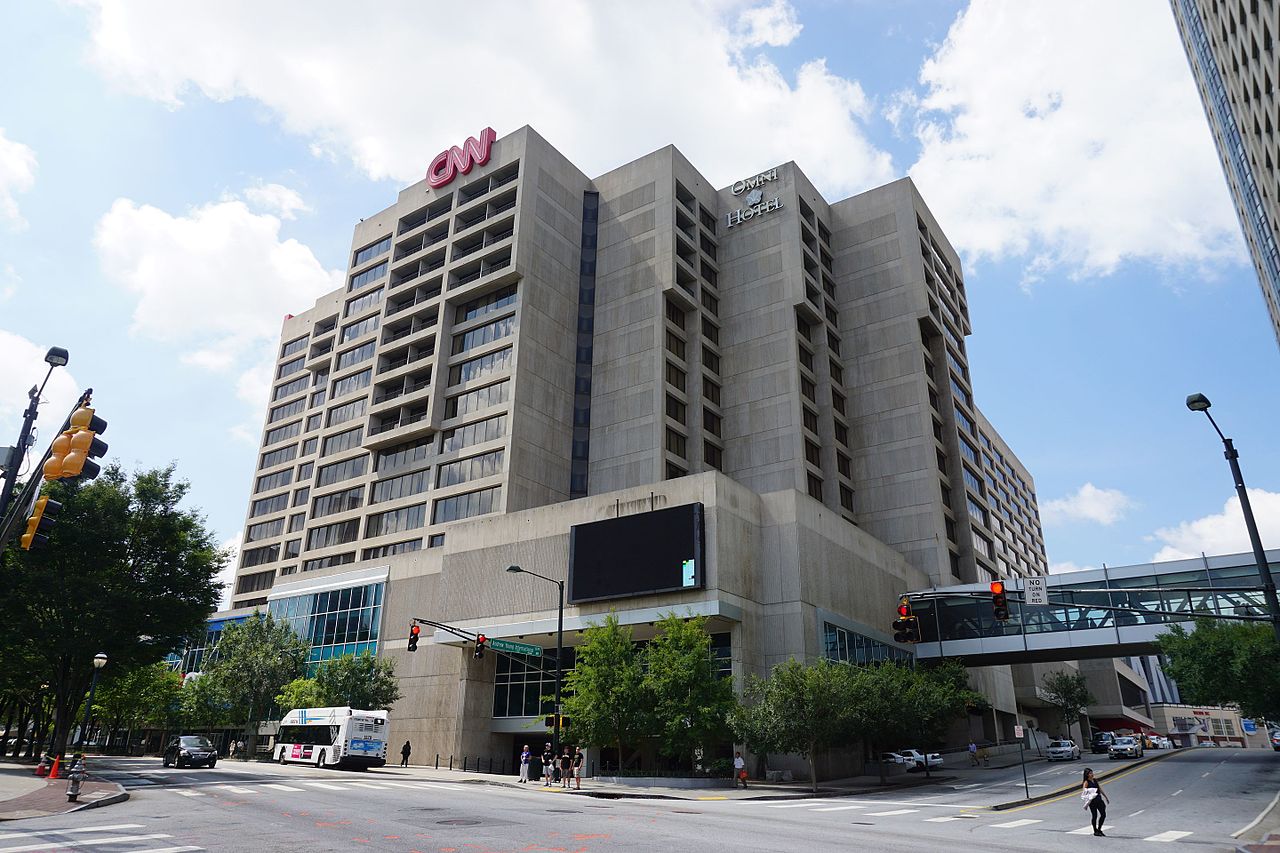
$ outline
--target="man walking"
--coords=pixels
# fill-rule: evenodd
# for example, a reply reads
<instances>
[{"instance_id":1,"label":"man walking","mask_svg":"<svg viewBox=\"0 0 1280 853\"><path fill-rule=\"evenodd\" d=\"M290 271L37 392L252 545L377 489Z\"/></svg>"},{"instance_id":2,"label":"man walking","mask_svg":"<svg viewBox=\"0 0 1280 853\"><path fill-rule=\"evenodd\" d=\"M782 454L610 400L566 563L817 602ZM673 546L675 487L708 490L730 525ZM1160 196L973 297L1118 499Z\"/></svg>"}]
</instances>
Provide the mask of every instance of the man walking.
<instances>
[{"instance_id":1,"label":"man walking","mask_svg":"<svg viewBox=\"0 0 1280 853\"><path fill-rule=\"evenodd\" d=\"M976 742L970 741L968 748L968 752L972 767L973 766L979 766L978 753Z\"/></svg>"},{"instance_id":2,"label":"man walking","mask_svg":"<svg viewBox=\"0 0 1280 853\"><path fill-rule=\"evenodd\" d=\"M576 781L576 789L581 790L581 781L583 774L585 757L580 746L578 746L575 752L573 765L574 777Z\"/></svg>"},{"instance_id":3,"label":"man walking","mask_svg":"<svg viewBox=\"0 0 1280 853\"><path fill-rule=\"evenodd\" d=\"M407 739L402 747L401 752L402 760L400 766L403 767L408 767L409 759L411 752L411 743Z\"/></svg>"},{"instance_id":4,"label":"man walking","mask_svg":"<svg viewBox=\"0 0 1280 853\"><path fill-rule=\"evenodd\" d=\"M529 779L529 767L532 756L529 745L525 744L520 755L519 766L519 782L528 784Z\"/></svg>"},{"instance_id":5,"label":"man walking","mask_svg":"<svg viewBox=\"0 0 1280 853\"><path fill-rule=\"evenodd\" d=\"M735 788L737 787L737 783L741 782L743 788L747 789L747 773L745 769L745 762L740 751L736 751L733 766L734 766Z\"/></svg>"},{"instance_id":6,"label":"man walking","mask_svg":"<svg viewBox=\"0 0 1280 853\"><path fill-rule=\"evenodd\" d=\"M546 743L541 757L542 761L542 771L544 779L544 787L551 787L553 779L555 761L556 757L552 749L552 746L550 742Z\"/></svg>"}]
</instances>

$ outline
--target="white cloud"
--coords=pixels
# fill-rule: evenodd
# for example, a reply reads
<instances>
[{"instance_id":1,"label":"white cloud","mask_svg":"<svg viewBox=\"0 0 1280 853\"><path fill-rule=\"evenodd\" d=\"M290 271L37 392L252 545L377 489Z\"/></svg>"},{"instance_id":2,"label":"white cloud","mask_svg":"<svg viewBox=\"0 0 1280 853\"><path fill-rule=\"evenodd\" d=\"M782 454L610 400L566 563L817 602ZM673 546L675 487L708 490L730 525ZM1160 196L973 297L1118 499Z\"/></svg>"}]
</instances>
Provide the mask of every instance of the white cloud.
<instances>
[{"instance_id":1,"label":"white cloud","mask_svg":"<svg viewBox=\"0 0 1280 853\"><path fill-rule=\"evenodd\" d=\"M1096 566L1082 565L1077 564L1071 561L1065 561L1050 564L1048 570L1049 574L1062 574L1096 569Z\"/></svg>"},{"instance_id":2,"label":"white cloud","mask_svg":"<svg viewBox=\"0 0 1280 853\"><path fill-rule=\"evenodd\" d=\"M916 104L916 133L923 147L919 161L909 170L949 237L969 260L1029 257L1025 284L1056 268L1076 277L1111 274L1126 259L1204 268L1221 259L1243 260L1244 249L1206 121L1167 2L1154 0L1128 2L1018 3L974 0L920 72L925 91Z\"/></svg>"},{"instance_id":3,"label":"white cloud","mask_svg":"<svg viewBox=\"0 0 1280 853\"><path fill-rule=\"evenodd\" d=\"M1132 499L1119 490L1099 488L1087 482L1074 493L1065 497L1048 501L1041 506L1042 520L1047 525L1061 524L1073 521L1089 521L1104 525L1111 525L1120 519L1134 505Z\"/></svg>"},{"instance_id":4,"label":"white cloud","mask_svg":"<svg viewBox=\"0 0 1280 853\"><path fill-rule=\"evenodd\" d=\"M266 212L275 214L284 219L295 219L298 213L310 212L310 208L295 190L275 183L246 188L244 195L249 204Z\"/></svg>"},{"instance_id":5,"label":"white cloud","mask_svg":"<svg viewBox=\"0 0 1280 853\"><path fill-rule=\"evenodd\" d=\"M11 226L18 229L24 228L27 224L20 213L14 194L27 191L34 185L37 165L36 153L26 145L6 138L4 127L0 127L0 220L8 220Z\"/></svg>"},{"instance_id":6,"label":"white cloud","mask_svg":"<svg viewBox=\"0 0 1280 853\"><path fill-rule=\"evenodd\" d=\"M220 548L225 549L232 549L232 555L229 561L216 577L215 582L223 588L219 602L219 609L229 609L234 589L234 579L239 561L239 556L242 545L242 535L238 533L220 544Z\"/></svg>"},{"instance_id":7,"label":"white cloud","mask_svg":"<svg viewBox=\"0 0 1280 853\"><path fill-rule=\"evenodd\" d=\"M801 33L802 27L797 18L796 11L786 0L773 0L769 4L744 10L738 18L739 39L745 46L756 47L765 45L778 47L790 44Z\"/></svg>"},{"instance_id":8,"label":"white cloud","mask_svg":"<svg viewBox=\"0 0 1280 853\"><path fill-rule=\"evenodd\" d=\"M0 302L4 302L13 297L16 293L22 280L13 265L6 263L0 271Z\"/></svg>"},{"instance_id":9,"label":"white cloud","mask_svg":"<svg viewBox=\"0 0 1280 853\"><path fill-rule=\"evenodd\" d=\"M1239 498L1233 495L1224 505L1221 513L1212 514L1155 531L1155 538L1165 544L1151 559L1159 561L1194 558L1201 554L1216 555L1252 552L1252 548L1243 519ZM1280 492L1251 488L1247 492L1264 547L1275 548L1280 546Z\"/></svg>"},{"instance_id":10,"label":"white cloud","mask_svg":"<svg viewBox=\"0 0 1280 853\"><path fill-rule=\"evenodd\" d=\"M180 7L161 1L86 0L92 35L91 62L121 88L177 107L197 93L214 100L254 99L267 107L288 131L304 136L319 156L347 156L371 177L417 182L436 153L492 125L501 136L528 122L590 175L613 169L630 159L674 142L717 185L794 158L829 195L848 194L894 178L890 157L867 140L862 127L872 108L859 83L833 74L820 59L803 63L792 79L740 37L744 3L593 3L582 0L498 3L445 16L430 4L402 2L375 4L353 16L345 4L299 0L270 4L235 2ZM746 15L750 42L776 44L793 37L797 25L788 5L776 3ZM405 82L431 95L423 105L406 96ZM520 38L495 37L494 20Z\"/></svg>"},{"instance_id":11,"label":"white cloud","mask_svg":"<svg viewBox=\"0 0 1280 853\"><path fill-rule=\"evenodd\" d=\"M252 213L241 200L226 200L202 206L178 216L128 199L118 199L97 224L94 242L105 277L137 297L132 326L133 333L180 348L182 362L217 372L244 371L236 381L237 394L260 413L270 375L271 357L280 332L279 320L287 313L308 309L316 297L341 285L341 272L325 270L310 249L293 239L280 239L280 220L273 215Z\"/></svg>"},{"instance_id":12,"label":"white cloud","mask_svg":"<svg viewBox=\"0 0 1280 853\"><path fill-rule=\"evenodd\" d=\"M29 389L39 386L49 369L44 359L49 347L59 343L39 344L16 334L0 330L0 365L5 366L0 372L0 443L7 445L14 443L27 402ZM52 439L78 398L81 391L68 367L54 368L44 392L36 424L41 439L31 448L32 464L37 460ZM76 353L71 351L69 365L75 365Z\"/></svg>"}]
</instances>

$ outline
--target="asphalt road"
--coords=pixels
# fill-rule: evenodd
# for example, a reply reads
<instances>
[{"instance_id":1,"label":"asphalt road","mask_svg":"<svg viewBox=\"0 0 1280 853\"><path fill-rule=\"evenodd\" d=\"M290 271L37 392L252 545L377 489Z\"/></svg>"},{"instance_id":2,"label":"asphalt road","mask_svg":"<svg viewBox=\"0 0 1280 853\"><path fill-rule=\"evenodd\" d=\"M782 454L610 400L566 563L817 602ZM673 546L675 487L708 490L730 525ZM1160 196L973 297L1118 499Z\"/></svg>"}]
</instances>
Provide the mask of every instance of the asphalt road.
<instances>
[{"instance_id":1,"label":"asphalt road","mask_svg":"<svg viewBox=\"0 0 1280 853\"><path fill-rule=\"evenodd\" d=\"M389 770L360 773L222 762L214 769L162 769L157 759L125 759L95 763L131 790L127 803L61 817L13 822L0 826L0 853L27 853L63 849L101 853L184 853L188 851L342 851L364 849L402 853L507 853L627 851L822 851L831 850L918 851L933 848L988 851L1122 849L1151 851L1151 844L1192 845L1195 850L1233 850L1232 834L1253 820L1280 791L1280 753L1260 750L1195 749L1129 770L1102 784L1112 799L1105 840L1088 835L1088 818L1075 791L1057 799L997 813L988 805L1022 795L1021 771L993 773L982 782L954 782L886 794L806 800L605 800L566 794L534 784L518 788L461 782L429 781ZM1090 761L1032 766L1033 795L1076 781L1085 765L1109 769L1126 762Z\"/></svg>"}]
</instances>

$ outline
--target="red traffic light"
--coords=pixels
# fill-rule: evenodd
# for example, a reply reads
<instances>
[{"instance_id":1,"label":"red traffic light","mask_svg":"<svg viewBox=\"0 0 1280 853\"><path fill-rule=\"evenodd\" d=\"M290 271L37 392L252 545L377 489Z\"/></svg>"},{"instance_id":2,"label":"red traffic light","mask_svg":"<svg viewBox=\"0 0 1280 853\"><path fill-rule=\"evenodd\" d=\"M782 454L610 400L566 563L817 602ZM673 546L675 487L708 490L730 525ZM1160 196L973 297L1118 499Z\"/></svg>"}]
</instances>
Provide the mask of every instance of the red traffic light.
<instances>
[{"instance_id":1,"label":"red traffic light","mask_svg":"<svg viewBox=\"0 0 1280 853\"><path fill-rule=\"evenodd\" d=\"M898 607L898 615L905 618L911 615L911 607L908 599L902 598Z\"/></svg>"},{"instance_id":2,"label":"red traffic light","mask_svg":"<svg viewBox=\"0 0 1280 853\"><path fill-rule=\"evenodd\" d=\"M421 629L419 625L415 623L411 623L407 645L407 651L412 652L416 652Z\"/></svg>"},{"instance_id":3,"label":"red traffic light","mask_svg":"<svg viewBox=\"0 0 1280 853\"><path fill-rule=\"evenodd\" d=\"M477 634L476 641L477 645L482 645L487 643L487 637L483 634Z\"/></svg>"},{"instance_id":4,"label":"red traffic light","mask_svg":"<svg viewBox=\"0 0 1280 853\"><path fill-rule=\"evenodd\" d=\"M420 633L420 626L415 624L411 626L410 632L411 636L417 637Z\"/></svg>"},{"instance_id":5,"label":"red traffic light","mask_svg":"<svg viewBox=\"0 0 1280 853\"><path fill-rule=\"evenodd\" d=\"M990 582L990 592L995 595L1002 595L1005 591L1005 587L1002 581L997 580Z\"/></svg>"}]
</instances>

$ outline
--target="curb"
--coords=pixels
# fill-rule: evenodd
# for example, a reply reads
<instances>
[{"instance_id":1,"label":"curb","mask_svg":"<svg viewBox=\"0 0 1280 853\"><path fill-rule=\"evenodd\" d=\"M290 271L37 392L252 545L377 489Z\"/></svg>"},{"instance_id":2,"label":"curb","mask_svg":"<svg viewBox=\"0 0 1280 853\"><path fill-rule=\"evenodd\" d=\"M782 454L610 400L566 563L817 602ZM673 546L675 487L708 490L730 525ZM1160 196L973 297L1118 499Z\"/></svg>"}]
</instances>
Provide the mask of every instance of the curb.
<instances>
[{"instance_id":1,"label":"curb","mask_svg":"<svg viewBox=\"0 0 1280 853\"><path fill-rule=\"evenodd\" d=\"M989 807L992 811L1002 811L1055 798L1079 789L1079 784L1072 784L1046 793L1023 799L996 804ZM1095 773L1095 778L1102 781L1129 770L1171 757L1180 753L1185 750L1170 750L1100 773Z\"/></svg>"},{"instance_id":2,"label":"curb","mask_svg":"<svg viewBox=\"0 0 1280 853\"><path fill-rule=\"evenodd\" d=\"M958 777L950 776L936 776L909 784L890 785L856 789L822 787L817 792L803 791L768 793L755 796L722 798L748 801L781 801L817 799L890 792L898 790L918 788L953 781ZM568 790L552 788L571 795L604 799L643 799L697 802L709 799L705 796L687 796L620 790L580 789ZM454 784L481 785L518 790L515 784L485 779L448 780ZM724 790L716 788L690 790L712 792Z\"/></svg>"},{"instance_id":3,"label":"curb","mask_svg":"<svg viewBox=\"0 0 1280 853\"><path fill-rule=\"evenodd\" d=\"M121 786L117 784L119 791L115 794L82 804L63 813L64 814L102 807L119 803L126 801L130 798L130 794Z\"/></svg>"}]
</instances>

